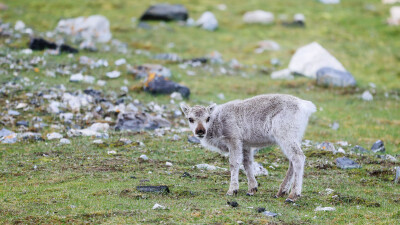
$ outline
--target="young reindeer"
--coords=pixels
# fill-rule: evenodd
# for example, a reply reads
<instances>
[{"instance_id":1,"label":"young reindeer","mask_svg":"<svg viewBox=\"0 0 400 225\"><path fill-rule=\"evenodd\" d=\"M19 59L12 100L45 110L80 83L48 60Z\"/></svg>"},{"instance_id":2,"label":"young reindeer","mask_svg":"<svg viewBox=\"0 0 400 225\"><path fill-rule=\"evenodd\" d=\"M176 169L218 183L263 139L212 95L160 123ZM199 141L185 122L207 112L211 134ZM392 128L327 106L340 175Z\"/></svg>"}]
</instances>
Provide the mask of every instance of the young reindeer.
<instances>
[{"instance_id":1,"label":"young reindeer","mask_svg":"<svg viewBox=\"0 0 400 225\"><path fill-rule=\"evenodd\" d=\"M238 177L240 164L243 164L248 181L248 191L247 195L254 195L257 190L258 185L253 172L253 149L277 144L289 160L289 168L276 196L280 197L287 194L291 191L286 201L291 202L295 201L301 194L305 157L301 149L301 144L302 138L308 123L309 116L316 111L316 107L312 102L300 99L291 95L275 94L261 95L245 100L236 100L220 105L213 104L207 107L201 106L196 106L190 107L181 103L181 108L189 122L189 125L194 135L200 139L202 145L213 151L216 151L222 154L229 154L231 177L230 185L227 195L237 194L239 187Z\"/></svg>"}]
</instances>

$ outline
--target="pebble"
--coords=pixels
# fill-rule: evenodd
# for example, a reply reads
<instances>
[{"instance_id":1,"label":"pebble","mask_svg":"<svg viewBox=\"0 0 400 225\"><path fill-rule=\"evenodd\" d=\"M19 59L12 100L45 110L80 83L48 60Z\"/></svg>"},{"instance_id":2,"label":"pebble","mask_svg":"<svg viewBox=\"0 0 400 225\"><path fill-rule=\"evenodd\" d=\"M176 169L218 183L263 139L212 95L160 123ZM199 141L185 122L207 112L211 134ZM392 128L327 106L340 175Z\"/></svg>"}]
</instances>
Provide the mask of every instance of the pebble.
<instances>
[{"instance_id":1,"label":"pebble","mask_svg":"<svg viewBox=\"0 0 400 225\"><path fill-rule=\"evenodd\" d=\"M364 154L365 153L369 153L369 151L362 147L358 145L354 146L351 150L353 152Z\"/></svg>"},{"instance_id":2,"label":"pebble","mask_svg":"<svg viewBox=\"0 0 400 225\"><path fill-rule=\"evenodd\" d=\"M21 114L17 111L13 110L8 110L8 115L13 116L18 116Z\"/></svg>"},{"instance_id":3,"label":"pebble","mask_svg":"<svg viewBox=\"0 0 400 225\"><path fill-rule=\"evenodd\" d=\"M323 207L319 206L313 211L334 211L337 209L334 207Z\"/></svg>"},{"instance_id":4,"label":"pebble","mask_svg":"<svg viewBox=\"0 0 400 225\"><path fill-rule=\"evenodd\" d=\"M340 157L342 158L338 158L334 161L336 161L336 164L339 168L344 169L350 169L361 168L361 166L352 160L346 157Z\"/></svg>"},{"instance_id":5,"label":"pebble","mask_svg":"<svg viewBox=\"0 0 400 225\"><path fill-rule=\"evenodd\" d=\"M61 133L54 132L52 133L50 133L46 135L48 140L59 139L63 138L63 135L59 134Z\"/></svg>"},{"instance_id":6,"label":"pebble","mask_svg":"<svg viewBox=\"0 0 400 225\"><path fill-rule=\"evenodd\" d=\"M107 72L106 75L107 77L112 78L118 78L121 74L121 72L117 71L113 71L111 72Z\"/></svg>"},{"instance_id":7,"label":"pebble","mask_svg":"<svg viewBox=\"0 0 400 225\"><path fill-rule=\"evenodd\" d=\"M170 162L166 162L166 166L171 167L174 165Z\"/></svg>"},{"instance_id":8,"label":"pebble","mask_svg":"<svg viewBox=\"0 0 400 225\"><path fill-rule=\"evenodd\" d=\"M337 152L337 151L332 143L328 142L324 142L320 144L317 147L318 149L328 151L335 153Z\"/></svg>"},{"instance_id":9,"label":"pebble","mask_svg":"<svg viewBox=\"0 0 400 225\"><path fill-rule=\"evenodd\" d=\"M150 159L145 155L144 154L140 156L140 158L146 161Z\"/></svg>"},{"instance_id":10,"label":"pebble","mask_svg":"<svg viewBox=\"0 0 400 225\"><path fill-rule=\"evenodd\" d=\"M279 216L277 215L279 214L275 213L269 211L266 211L262 212L262 214L270 217L274 217Z\"/></svg>"},{"instance_id":11,"label":"pebble","mask_svg":"<svg viewBox=\"0 0 400 225\"><path fill-rule=\"evenodd\" d=\"M60 144L70 144L71 142L69 139L63 138L61 139L60 140Z\"/></svg>"},{"instance_id":12,"label":"pebble","mask_svg":"<svg viewBox=\"0 0 400 225\"><path fill-rule=\"evenodd\" d=\"M109 155L112 154L116 154L116 151L114 150L110 150L112 151L107 151L107 155L108 153Z\"/></svg>"},{"instance_id":13,"label":"pebble","mask_svg":"<svg viewBox=\"0 0 400 225\"><path fill-rule=\"evenodd\" d=\"M29 127L29 122L22 120L23 121L19 121L15 124L18 126L22 126Z\"/></svg>"},{"instance_id":14,"label":"pebble","mask_svg":"<svg viewBox=\"0 0 400 225\"><path fill-rule=\"evenodd\" d=\"M191 143L200 144L200 141L197 137L193 136L188 136L188 141Z\"/></svg>"},{"instance_id":15,"label":"pebble","mask_svg":"<svg viewBox=\"0 0 400 225\"><path fill-rule=\"evenodd\" d=\"M368 91L363 92L363 93L361 97L364 101L372 101L373 99L373 97L371 93L367 90Z\"/></svg>"},{"instance_id":16,"label":"pebble","mask_svg":"<svg viewBox=\"0 0 400 225\"><path fill-rule=\"evenodd\" d=\"M177 141L181 139L181 137L179 135L175 134L174 134L172 138L173 141Z\"/></svg>"},{"instance_id":17,"label":"pebble","mask_svg":"<svg viewBox=\"0 0 400 225\"><path fill-rule=\"evenodd\" d=\"M234 207L234 208L239 206L239 204L235 201L229 202L229 201L226 203L232 207Z\"/></svg>"},{"instance_id":18,"label":"pebble","mask_svg":"<svg viewBox=\"0 0 400 225\"><path fill-rule=\"evenodd\" d=\"M336 130L338 130L340 126L339 123L335 122L330 125L331 129Z\"/></svg>"},{"instance_id":19,"label":"pebble","mask_svg":"<svg viewBox=\"0 0 400 225\"><path fill-rule=\"evenodd\" d=\"M378 140L372 145L371 150L372 152L377 153L383 153L385 152L385 148L384 143L382 140Z\"/></svg>"},{"instance_id":20,"label":"pebble","mask_svg":"<svg viewBox=\"0 0 400 225\"><path fill-rule=\"evenodd\" d=\"M162 210L166 209L166 207L161 205L157 203L152 207L153 210L164 209Z\"/></svg>"},{"instance_id":21,"label":"pebble","mask_svg":"<svg viewBox=\"0 0 400 225\"><path fill-rule=\"evenodd\" d=\"M95 144L103 144L104 142L104 141L100 139L97 139L92 142Z\"/></svg>"},{"instance_id":22,"label":"pebble","mask_svg":"<svg viewBox=\"0 0 400 225\"><path fill-rule=\"evenodd\" d=\"M216 30L218 27L218 22L216 18L213 13L212 13L208 11L206 12L204 12L201 16L196 22L197 27L198 26L201 26L202 29L212 31Z\"/></svg>"},{"instance_id":23,"label":"pebble","mask_svg":"<svg viewBox=\"0 0 400 225\"><path fill-rule=\"evenodd\" d=\"M114 64L117 66L119 66L125 64L126 64L126 59L122 58L117 60L116 60Z\"/></svg>"}]
</instances>

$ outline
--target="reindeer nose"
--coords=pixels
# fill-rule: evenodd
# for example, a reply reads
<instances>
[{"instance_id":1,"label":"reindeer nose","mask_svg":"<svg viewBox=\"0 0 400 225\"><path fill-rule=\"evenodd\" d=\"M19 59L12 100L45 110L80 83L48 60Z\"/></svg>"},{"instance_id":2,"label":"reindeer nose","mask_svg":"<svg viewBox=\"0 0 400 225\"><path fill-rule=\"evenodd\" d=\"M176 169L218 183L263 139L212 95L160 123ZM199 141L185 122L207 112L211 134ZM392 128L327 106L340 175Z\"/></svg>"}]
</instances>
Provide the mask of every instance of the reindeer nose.
<instances>
[{"instance_id":1,"label":"reindeer nose","mask_svg":"<svg viewBox=\"0 0 400 225\"><path fill-rule=\"evenodd\" d=\"M201 136L205 134L205 130L203 129L196 129L196 131L195 131L197 135L200 135Z\"/></svg>"}]
</instances>

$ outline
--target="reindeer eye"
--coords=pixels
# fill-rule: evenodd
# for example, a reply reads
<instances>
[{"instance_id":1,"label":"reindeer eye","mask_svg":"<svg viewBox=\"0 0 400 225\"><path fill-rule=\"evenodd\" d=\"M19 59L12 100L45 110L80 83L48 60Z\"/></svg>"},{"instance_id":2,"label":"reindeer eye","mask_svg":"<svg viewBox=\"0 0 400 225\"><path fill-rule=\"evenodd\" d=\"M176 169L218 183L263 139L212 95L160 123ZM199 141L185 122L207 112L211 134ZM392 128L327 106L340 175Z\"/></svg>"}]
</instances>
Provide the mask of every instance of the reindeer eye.
<instances>
[{"instance_id":1,"label":"reindeer eye","mask_svg":"<svg viewBox=\"0 0 400 225\"><path fill-rule=\"evenodd\" d=\"M194 122L193 118L189 118L189 122L192 123Z\"/></svg>"},{"instance_id":2,"label":"reindeer eye","mask_svg":"<svg viewBox=\"0 0 400 225\"><path fill-rule=\"evenodd\" d=\"M207 124L209 122L210 118L209 116L206 120Z\"/></svg>"}]
</instances>

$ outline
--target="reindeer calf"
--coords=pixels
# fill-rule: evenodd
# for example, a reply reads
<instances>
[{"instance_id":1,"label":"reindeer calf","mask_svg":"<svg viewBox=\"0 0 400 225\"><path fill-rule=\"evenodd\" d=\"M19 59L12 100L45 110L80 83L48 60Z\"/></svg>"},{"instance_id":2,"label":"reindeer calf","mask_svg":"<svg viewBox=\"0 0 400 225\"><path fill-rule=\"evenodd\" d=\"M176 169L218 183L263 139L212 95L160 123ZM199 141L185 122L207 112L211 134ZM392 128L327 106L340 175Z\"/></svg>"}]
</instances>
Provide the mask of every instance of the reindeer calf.
<instances>
[{"instance_id":1,"label":"reindeer calf","mask_svg":"<svg viewBox=\"0 0 400 225\"><path fill-rule=\"evenodd\" d=\"M181 103L181 108L189 122L190 127L195 136L201 140L201 144L211 150L224 154L229 154L231 177L230 185L227 195L237 194L239 187L238 177L240 164L244 165L245 170L248 181L248 195L254 195L257 190L258 185L253 172L253 149L277 144L289 160L289 168L277 194L277 198L283 196L291 191L286 201L295 201L301 194L305 157L301 149L301 141L307 125L309 116L316 111L316 107L312 102L303 100L293 96L280 94L272 94L268 95L260 95L249 99L232 101L221 105L199 106L190 107Z\"/></svg>"}]
</instances>

